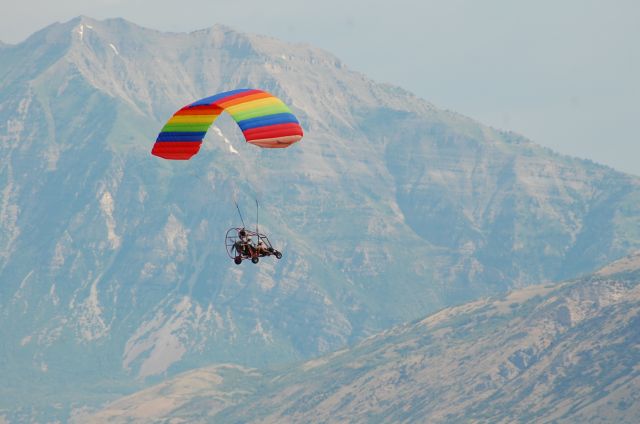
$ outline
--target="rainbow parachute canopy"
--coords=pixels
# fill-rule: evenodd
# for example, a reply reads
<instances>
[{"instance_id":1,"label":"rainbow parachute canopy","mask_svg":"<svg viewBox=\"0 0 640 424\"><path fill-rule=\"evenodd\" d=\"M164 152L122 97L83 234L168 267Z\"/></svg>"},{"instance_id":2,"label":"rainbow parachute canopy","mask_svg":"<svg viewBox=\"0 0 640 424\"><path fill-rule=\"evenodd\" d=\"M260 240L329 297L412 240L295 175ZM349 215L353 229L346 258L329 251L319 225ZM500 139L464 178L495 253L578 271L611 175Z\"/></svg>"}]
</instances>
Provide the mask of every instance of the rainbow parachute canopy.
<instances>
[{"instance_id":1,"label":"rainbow parachute canopy","mask_svg":"<svg viewBox=\"0 0 640 424\"><path fill-rule=\"evenodd\" d=\"M171 117L162 129L152 149L152 154L166 159L177 160L188 160L198 152L203 139L209 127L223 111L227 111L241 128L247 142L265 148L285 148L302 139L303 132L297 119L286 105L278 98L264 91L255 89L238 89L221 93L199 100L180 109Z\"/></svg>"}]
</instances>

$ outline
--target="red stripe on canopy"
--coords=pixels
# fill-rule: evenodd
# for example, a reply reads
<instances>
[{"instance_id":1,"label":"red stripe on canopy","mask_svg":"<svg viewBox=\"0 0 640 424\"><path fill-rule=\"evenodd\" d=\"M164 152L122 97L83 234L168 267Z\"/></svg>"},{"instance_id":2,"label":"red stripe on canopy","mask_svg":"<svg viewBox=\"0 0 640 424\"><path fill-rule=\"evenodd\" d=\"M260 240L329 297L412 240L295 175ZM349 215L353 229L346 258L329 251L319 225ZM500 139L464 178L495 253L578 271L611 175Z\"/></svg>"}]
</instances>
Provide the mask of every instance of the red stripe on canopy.
<instances>
[{"instance_id":1,"label":"red stripe on canopy","mask_svg":"<svg viewBox=\"0 0 640 424\"><path fill-rule=\"evenodd\" d=\"M244 130L243 133L247 141L257 140L258 139L282 137L294 135L302 136L303 134L301 127L296 123L286 123L282 124L278 124Z\"/></svg>"},{"instance_id":2,"label":"red stripe on canopy","mask_svg":"<svg viewBox=\"0 0 640 424\"><path fill-rule=\"evenodd\" d=\"M201 142L177 142L168 141L164 142L156 142L153 147L151 154L167 159L178 160L188 160L199 151Z\"/></svg>"},{"instance_id":3,"label":"red stripe on canopy","mask_svg":"<svg viewBox=\"0 0 640 424\"><path fill-rule=\"evenodd\" d=\"M189 106L183 108L174 114L174 115L218 115L222 113L223 109L217 106L205 105L206 106L187 107Z\"/></svg>"}]
</instances>

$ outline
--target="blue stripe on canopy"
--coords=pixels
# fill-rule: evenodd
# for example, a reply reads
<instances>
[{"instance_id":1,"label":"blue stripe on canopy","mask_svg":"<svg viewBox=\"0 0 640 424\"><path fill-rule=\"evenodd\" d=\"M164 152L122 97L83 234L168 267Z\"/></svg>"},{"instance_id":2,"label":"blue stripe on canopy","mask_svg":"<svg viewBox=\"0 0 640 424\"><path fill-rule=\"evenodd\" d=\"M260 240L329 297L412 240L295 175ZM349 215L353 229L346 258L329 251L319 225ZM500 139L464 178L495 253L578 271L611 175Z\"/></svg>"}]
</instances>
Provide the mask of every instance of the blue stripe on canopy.
<instances>
[{"instance_id":1,"label":"blue stripe on canopy","mask_svg":"<svg viewBox=\"0 0 640 424\"><path fill-rule=\"evenodd\" d=\"M189 105L189 107L205 105L211 104L225 97L226 97L243 92L250 91L251 89L244 88L246 89L238 89L225 92L214 95L197 101Z\"/></svg>"},{"instance_id":2,"label":"blue stripe on canopy","mask_svg":"<svg viewBox=\"0 0 640 424\"><path fill-rule=\"evenodd\" d=\"M243 131L254 128L271 125L287 123L299 123L294 115L290 113L280 113L276 114L253 118L248 119L237 122L241 129Z\"/></svg>"},{"instance_id":3,"label":"blue stripe on canopy","mask_svg":"<svg viewBox=\"0 0 640 424\"><path fill-rule=\"evenodd\" d=\"M160 142L171 141L202 141L206 133L207 132L163 132L158 135L158 137L156 141Z\"/></svg>"}]
</instances>

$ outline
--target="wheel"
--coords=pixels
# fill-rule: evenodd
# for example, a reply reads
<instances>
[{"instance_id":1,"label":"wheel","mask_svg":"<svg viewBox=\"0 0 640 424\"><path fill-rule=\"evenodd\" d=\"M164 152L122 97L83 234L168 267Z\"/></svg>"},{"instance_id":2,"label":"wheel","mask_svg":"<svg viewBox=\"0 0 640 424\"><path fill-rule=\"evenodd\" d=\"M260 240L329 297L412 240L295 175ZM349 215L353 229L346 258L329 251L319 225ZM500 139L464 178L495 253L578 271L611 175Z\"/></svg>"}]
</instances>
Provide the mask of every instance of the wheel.
<instances>
[{"instance_id":1,"label":"wheel","mask_svg":"<svg viewBox=\"0 0 640 424\"><path fill-rule=\"evenodd\" d=\"M257 257L252 257L251 261L253 262L251 263L257 264L259 262L259 258L256 256Z\"/></svg>"},{"instance_id":2,"label":"wheel","mask_svg":"<svg viewBox=\"0 0 640 424\"><path fill-rule=\"evenodd\" d=\"M279 251L275 251L275 253L274 253L277 259L281 259L282 257L282 253Z\"/></svg>"},{"instance_id":3,"label":"wheel","mask_svg":"<svg viewBox=\"0 0 640 424\"><path fill-rule=\"evenodd\" d=\"M235 264L240 265L242 261L242 258L240 256L236 256L234 259Z\"/></svg>"}]
</instances>

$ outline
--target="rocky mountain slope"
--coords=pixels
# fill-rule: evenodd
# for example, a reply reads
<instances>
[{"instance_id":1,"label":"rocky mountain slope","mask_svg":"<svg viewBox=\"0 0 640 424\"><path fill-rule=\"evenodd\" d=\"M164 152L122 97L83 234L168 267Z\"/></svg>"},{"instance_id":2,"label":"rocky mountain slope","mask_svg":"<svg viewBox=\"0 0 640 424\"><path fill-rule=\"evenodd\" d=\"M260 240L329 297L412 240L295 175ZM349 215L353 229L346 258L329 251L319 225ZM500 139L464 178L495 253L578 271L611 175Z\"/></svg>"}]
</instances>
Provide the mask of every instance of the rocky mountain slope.
<instances>
[{"instance_id":1,"label":"rocky mountain slope","mask_svg":"<svg viewBox=\"0 0 640 424\"><path fill-rule=\"evenodd\" d=\"M422 320L395 328L369 338L353 348L315 359L288 370L265 372L228 365L195 370L111 404L90 418L98 422L154 422L161 419L176 422L430 422L524 422L637 423L640 412L640 254L603 269L594 275L556 285L540 286L517 290L499 298L482 300L443 310Z\"/></svg>"},{"instance_id":2,"label":"rocky mountain slope","mask_svg":"<svg viewBox=\"0 0 640 424\"><path fill-rule=\"evenodd\" d=\"M0 48L0 320L0 368L4 381L0 409L22 407L26 409L97 402L179 372L210 363L229 361L252 367L280 364L329 352L394 325L445 307L512 288L586 273L639 247L640 180L590 162L557 155L517 135L494 130L450 111L443 111L401 89L374 82L348 68L331 54L314 48L236 32L221 25L188 34L152 31L119 19L100 21L82 17L49 26L17 45ZM305 139L289 149L268 152L245 144L233 120L223 115L207 137L202 153L189 162L174 163L148 154L162 123L178 108L198 98L236 87L260 87L280 97L292 108L305 129ZM285 257L235 267L222 248L226 228L240 224L232 201L237 198L250 222L254 196L261 200L261 224Z\"/></svg>"}]
</instances>

